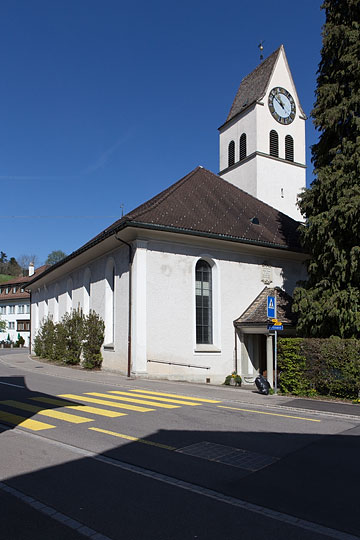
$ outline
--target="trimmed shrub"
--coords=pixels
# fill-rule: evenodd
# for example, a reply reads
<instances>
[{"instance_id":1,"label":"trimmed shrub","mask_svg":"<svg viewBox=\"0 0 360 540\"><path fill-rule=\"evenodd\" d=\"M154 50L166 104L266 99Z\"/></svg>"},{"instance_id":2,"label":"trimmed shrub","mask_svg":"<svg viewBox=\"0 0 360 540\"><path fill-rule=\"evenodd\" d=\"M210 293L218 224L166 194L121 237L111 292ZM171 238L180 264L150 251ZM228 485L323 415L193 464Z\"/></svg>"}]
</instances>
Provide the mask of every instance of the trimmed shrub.
<instances>
[{"instance_id":1,"label":"trimmed shrub","mask_svg":"<svg viewBox=\"0 0 360 540\"><path fill-rule=\"evenodd\" d=\"M40 327L38 332L34 340L34 351L37 356L50 359L52 356L54 342L55 326L51 317L47 317L49 318L43 320Z\"/></svg>"},{"instance_id":2,"label":"trimmed shrub","mask_svg":"<svg viewBox=\"0 0 360 540\"><path fill-rule=\"evenodd\" d=\"M307 376L313 386L319 394L352 399L358 397L360 389L360 340L352 339L342 339L338 337L334 337L327 339L305 339L303 346L307 360Z\"/></svg>"},{"instance_id":3,"label":"trimmed shrub","mask_svg":"<svg viewBox=\"0 0 360 540\"><path fill-rule=\"evenodd\" d=\"M84 368L89 369L100 368L102 364L102 360L101 348L104 341L104 332L105 328L104 321L92 310L86 318L80 310L74 310L69 314L65 314L60 323L54 324L51 317L43 321L37 334L34 339L34 344L33 349L36 355L40 357L46 358L50 361L63 363L73 365L79 365L82 357L84 358L82 364Z\"/></svg>"},{"instance_id":4,"label":"trimmed shrub","mask_svg":"<svg viewBox=\"0 0 360 540\"><path fill-rule=\"evenodd\" d=\"M55 325L54 339L54 343L52 355L51 360L55 362L63 362L66 357L66 343L67 333L64 323L60 322Z\"/></svg>"},{"instance_id":5,"label":"trimmed shrub","mask_svg":"<svg viewBox=\"0 0 360 540\"><path fill-rule=\"evenodd\" d=\"M360 387L360 340L352 339L343 339L336 337L326 339L279 338L278 347L279 386L281 391L301 395L319 395L353 399L359 397Z\"/></svg>"},{"instance_id":6,"label":"trimmed shrub","mask_svg":"<svg viewBox=\"0 0 360 540\"><path fill-rule=\"evenodd\" d=\"M25 342L25 339L21 336L20 335L16 343L17 346L20 347L24 346Z\"/></svg>"},{"instance_id":7,"label":"trimmed shrub","mask_svg":"<svg viewBox=\"0 0 360 540\"><path fill-rule=\"evenodd\" d=\"M84 317L81 310L74 310L69 314L65 314L62 320L66 334L66 352L63 361L67 364L76 365L80 364L82 349L82 344L84 333Z\"/></svg>"},{"instance_id":8,"label":"trimmed shrub","mask_svg":"<svg viewBox=\"0 0 360 540\"><path fill-rule=\"evenodd\" d=\"M298 338L281 338L278 342L278 382L280 391L286 393L291 393L295 395L313 395L317 393L311 386L310 381L306 378L307 363L301 347L304 339Z\"/></svg>"},{"instance_id":9,"label":"trimmed shrub","mask_svg":"<svg viewBox=\"0 0 360 540\"><path fill-rule=\"evenodd\" d=\"M84 330L83 353L83 360L82 364L84 368L89 369L100 368L103 360L101 352L101 348L104 341L104 336L105 326L104 322L96 312L90 310L90 312L84 321Z\"/></svg>"}]
</instances>

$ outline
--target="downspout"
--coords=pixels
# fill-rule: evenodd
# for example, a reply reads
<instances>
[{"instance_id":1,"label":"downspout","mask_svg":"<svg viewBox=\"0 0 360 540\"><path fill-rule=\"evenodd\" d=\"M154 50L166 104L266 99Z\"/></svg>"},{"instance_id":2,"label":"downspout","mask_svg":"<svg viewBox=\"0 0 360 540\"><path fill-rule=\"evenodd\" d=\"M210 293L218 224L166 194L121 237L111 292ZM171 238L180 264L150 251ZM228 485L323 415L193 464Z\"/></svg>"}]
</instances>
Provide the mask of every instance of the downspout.
<instances>
[{"instance_id":1,"label":"downspout","mask_svg":"<svg viewBox=\"0 0 360 540\"><path fill-rule=\"evenodd\" d=\"M115 234L115 238L120 242L128 246L129 250L129 258L128 262L129 272L129 280L128 303L128 356L127 375L130 379L131 373L131 353L132 347L131 349L132 342L131 344L132 321L132 258L132 246L125 241L119 238Z\"/></svg>"},{"instance_id":2,"label":"downspout","mask_svg":"<svg viewBox=\"0 0 360 540\"><path fill-rule=\"evenodd\" d=\"M234 348L235 352L235 371L237 374L238 362L238 356L237 339L237 332L235 324L234 326L234 332L235 344Z\"/></svg>"}]
</instances>

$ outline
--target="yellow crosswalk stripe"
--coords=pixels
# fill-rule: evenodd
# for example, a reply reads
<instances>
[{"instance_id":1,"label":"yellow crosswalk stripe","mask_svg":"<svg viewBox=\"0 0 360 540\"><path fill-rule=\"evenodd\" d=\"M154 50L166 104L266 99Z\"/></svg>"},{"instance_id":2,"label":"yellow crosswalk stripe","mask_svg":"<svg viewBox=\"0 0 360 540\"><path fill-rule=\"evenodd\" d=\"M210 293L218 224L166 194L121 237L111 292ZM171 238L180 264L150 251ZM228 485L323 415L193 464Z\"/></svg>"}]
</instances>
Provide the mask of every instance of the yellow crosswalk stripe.
<instances>
[{"instance_id":1,"label":"yellow crosswalk stripe","mask_svg":"<svg viewBox=\"0 0 360 540\"><path fill-rule=\"evenodd\" d=\"M134 389L131 391L147 394L156 395L160 396L171 397L187 400L197 401L207 403L221 403L221 401L217 400L212 400L194 397L168 393L156 392L139 389Z\"/></svg>"},{"instance_id":2,"label":"yellow crosswalk stripe","mask_svg":"<svg viewBox=\"0 0 360 540\"><path fill-rule=\"evenodd\" d=\"M108 410L102 409L95 407L78 404L79 405L66 405L66 403L72 403L74 402L69 402L58 400L52 398L40 397L33 397L32 400L51 404L61 406L68 409L78 410L79 411L112 418L116 418L121 416L125 416L128 414L115 411Z\"/></svg>"},{"instance_id":3,"label":"yellow crosswalk stripe","mask_svg":"<svg viewBox=\"0 0 360 540\"><path fill-rule=\"evenodd\" d=\"M0 411L0 420L2 420L9 424L26 428L32 431L39 431L49 429L57 427L56 426L30 419L17 415Z\"/></svg>"},{"instance_id":4,"label":"yellow crosswalk stripe","mask_svg":"<svg viewBox=\"0 0 360 540\"><path fill-rule=\"evenodd\" d=\"M105 397L109 399L114 399L124 401L146 405L155 406L161 408L166 408L170 409L179 408L179 406L177 405L166 404L160 403L155 403L151 401L141 399L137 398L137 399L129 397L115 396L103 393L91 392L85 394L87 395L91 395L101 397Z\"/></svg>"},{"instance_id":5,"label":"yellow crosswalk stripe","mask_svg":"<svg viewBox=\"0 0 360 540\"><path fill-rule=\"evenodd\" d=\"M120 438L149 445L158 447L169 450L175 450L176 448L174 447L151 441L119 433L94 427L95 428L89 428L90 430L110 435Z\"/></svg>"},{"instance_id":6,"label":"yellow crosswalk stripe","mask_svg":"<svg viewBox=\"0 0 360 540\"><path fill-rule=\"evenodd\" d=\"M51 409L44 409L40 407L25 403L15 401L11 400L1 401L0 403L8 406L27 411L44 416L76 424L84 423L94 421L91 419L87 418L66 413Z\"/></svg>"},{"instance_id":7,"label":"yellow crosswalk stripe","mask_svg":"<svg viewBox=\"0 0 360 540\"><path fill-rule=\"evenodd\" d=\"M111 407L120 408L140 412L144 412L153 411L154 409L147 408L133 405L131 405L104 400L94 398L86 397L80 395L66 394L58 395L58 397L73 399L80 401L105 405Z\"/></svg>"},{"instance_id":8,"label":"yellow crosswalk stripe","mask_svg":"<svg viewBox=\"0 0 360 540\"><path fill-rule=\"evenodd\" d=\"M201 405L201 403L194 403L178 399L174 399L159 397L151 395L152 396L145 396L143 397L147 397L152 400L168 402L169 403L173 403L182 405L197 406ZM119 394L123 395L136 396L136 394L130 392L114 391L109 391L109 393ZM156 403L153 404L156 405Z\"/></svg>"}]
</instances>

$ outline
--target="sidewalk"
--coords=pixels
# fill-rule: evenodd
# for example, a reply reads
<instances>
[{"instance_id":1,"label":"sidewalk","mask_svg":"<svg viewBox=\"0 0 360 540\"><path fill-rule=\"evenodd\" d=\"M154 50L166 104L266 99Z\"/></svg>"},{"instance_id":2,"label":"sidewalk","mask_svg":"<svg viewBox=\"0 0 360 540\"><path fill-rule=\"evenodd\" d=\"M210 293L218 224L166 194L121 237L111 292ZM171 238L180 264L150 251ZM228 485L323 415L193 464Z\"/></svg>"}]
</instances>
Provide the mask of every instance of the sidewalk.
<instances>
[{"instance_id":1,"label":"sidewalk","mask_svg":"<svg viewBox=\"0 0 360 540\"><path fill-rule=\"evenodd\" d=\"M88 371L77 367L59 366L31 358L27 349L20 351L14 351L10 354L3 354L0 350L0 362L8 367L15 368L34 373L50 376L118 387L140 388L144 389L188 395L196 395L203 398L217 399L238 404L282 409L316 413L328 416L343 416L349 418L360 419L360 404L322 399L314 399L291 396L271 395L265 396L260 394L253 388L240 388L232 386L220 386L167 380L140 378L129 378L118 373L107 371Z\"/></svg>"}]
</instances>

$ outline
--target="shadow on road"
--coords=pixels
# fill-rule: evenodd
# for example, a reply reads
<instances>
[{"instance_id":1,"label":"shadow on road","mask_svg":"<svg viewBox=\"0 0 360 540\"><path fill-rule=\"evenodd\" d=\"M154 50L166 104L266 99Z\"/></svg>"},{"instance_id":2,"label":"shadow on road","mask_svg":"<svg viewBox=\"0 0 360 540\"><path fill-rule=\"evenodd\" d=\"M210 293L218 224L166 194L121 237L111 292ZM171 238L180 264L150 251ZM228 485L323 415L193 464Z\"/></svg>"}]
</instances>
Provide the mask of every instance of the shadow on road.
<instances>
[{"instance_id":1,"label":"shadow on road","mask_svg":"<svg viewBox=\"0 0 360 540\"><path fill-rule=\"evenodd\" d=\"M241 418L234 419L234 431L214 431L158 430L139 442L121 442L118 446L96 453L90 457L80 457L71 449L57 447L56 442L38 437L22 437L25 447L12 456L12 468L21 470L23 455L43 453L44 463L34 472L19 474L11 473L2 479L5 484L115 540L224 540L272 538L277 539L319 539L324 537L245 510L193 490L190 485L197 486L355 535L359 532L357 463L360 453L360 428L356 427L340 435L323 436L299 433L244 431L240 430ZM35 393L27 388L23 377L0 377L1 411L5 410L8 401L14 401L14 388L18 399L20 388L23 392L21 400L41 408L41 402L30 398L43 398L47 410L55 410L60 407L82 405L42 393ZM248 454L250 466L238 467L209 456L210 445L219 445L243 451ZM39 524L32 530L30 522L20 539L47 539L49 532ZM0 538L10 540L17 538L13 531L14 520L4 520L1 527ZM264 468L251 468L251 460L261 455L272 458ZM19 411L19 415L29 420L37 411ZM177 479L189 483L189 489L175 484ZM74 531L69 530L69 536L59 536L60 540L74 538ZM57 452L60 456L58 464L49 466L50 460L56 461ZM198 445L197 455L190 455L194 445ZM91 432L95 445L99 433ZM134 465L137 470L129 470L127 465ZM51 419L44 417L44 422L51 423ZM46 431L41 431L42 437L46 437Z\"/></svg>"},{"instance_id":2,"label":"shadow on road","mask_svg":"<svg viewBox=\"0 0 360 540\"><path fill-rule=\"evenodd\" d=\"M35 392L29 389L26 384L25 378L21 376L0 377L0 423L3 424L0 431L5 431L13 428L17 426L28 428L29 424L35 432L37 424L39 429L44 430L45 424L52 426L51 422L52 410L64 407L73 407L80 408L83 406L76 402L62 399L54 396L39 392ZM35 414L39 415L36 421L32 420L30 425L29 421Z\"/></svg>"}]
</instances>

